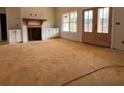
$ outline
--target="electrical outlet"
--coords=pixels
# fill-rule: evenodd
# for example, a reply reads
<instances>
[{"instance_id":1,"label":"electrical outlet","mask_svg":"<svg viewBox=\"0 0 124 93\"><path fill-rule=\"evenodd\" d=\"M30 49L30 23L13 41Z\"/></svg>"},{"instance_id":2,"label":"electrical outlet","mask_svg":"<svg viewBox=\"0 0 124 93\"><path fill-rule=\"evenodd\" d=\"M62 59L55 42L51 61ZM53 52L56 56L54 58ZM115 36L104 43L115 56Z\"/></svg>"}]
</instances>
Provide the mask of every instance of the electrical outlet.
<instances>
[{"instance_id":1,"label":"electrical outlet","mask_svg":"<svg viewBox=\"0 0 124 93\"><path fill-rule=\"evenodd\" d=\"M120 22L116 22L115 24L118 25L120 25Z\"/></svg>"},{"instance_id":2,"label":"electrical outlet","mask_svg":"<svg viewBox=\"0 0 124 93\"><path fill-rule=\"evenodd\" d=\"M37 14L34 15L37 16Z\"/></svg>"},{"instance_id":3,"label":"electrical outlet","mask_svg":"<svg viewBox=\"0 0 124 93\"><path fill-rule=\"evenodd\" d=\"M31 16L32 16L32 13L28 14Z\"/></svg>"}]
</instances>

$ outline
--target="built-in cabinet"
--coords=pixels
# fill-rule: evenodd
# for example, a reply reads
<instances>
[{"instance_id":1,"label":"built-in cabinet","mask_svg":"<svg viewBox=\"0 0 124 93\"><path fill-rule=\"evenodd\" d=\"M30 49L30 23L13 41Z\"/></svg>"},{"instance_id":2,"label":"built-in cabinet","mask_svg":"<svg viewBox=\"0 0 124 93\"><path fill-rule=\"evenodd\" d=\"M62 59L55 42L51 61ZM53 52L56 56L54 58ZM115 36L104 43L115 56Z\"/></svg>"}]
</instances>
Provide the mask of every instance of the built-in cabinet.
<instances>
[{"instance_id":1,"label":"built-in cabinet","mask_svg":"<svg viewBox=\"0 0 124 93\"><path fill-rule=\"evenodd\" d=\"M59 36L59 28L48 28L47 33L48 38L60 37Z\"/></svg>"},{"instance_id":2,"label":"built-in cabinet","mask_svg":"<svg viewBox=\"0 0 124 93\"><path fill-rule=\"evenodd\" d=\"M9 31L9 43L18 43L22 41L21 35L22 37L21 32L21 30L19 29L12 29L10 30Z\"/></svg>"}]
</instances>

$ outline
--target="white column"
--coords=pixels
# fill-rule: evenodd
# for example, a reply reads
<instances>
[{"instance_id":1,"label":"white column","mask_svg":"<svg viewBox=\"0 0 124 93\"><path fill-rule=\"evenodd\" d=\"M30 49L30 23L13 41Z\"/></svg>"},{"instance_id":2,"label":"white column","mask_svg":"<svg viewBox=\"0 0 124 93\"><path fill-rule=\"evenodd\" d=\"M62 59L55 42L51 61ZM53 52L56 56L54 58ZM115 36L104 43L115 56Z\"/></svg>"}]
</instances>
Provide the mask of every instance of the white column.
<instances>
[{"instance_id":1,"label":"white column","mask_svg":"<svg viewBox=\"0 0 124 93\"><path fill-rule=\"evenodd\" d=\"M22 36L23 34L22 38L23 36L22 41L25 42L23 43L28 42L28 38L27 27L26 25L23 25L22 30Z\"/></svg>"}]
</instances>

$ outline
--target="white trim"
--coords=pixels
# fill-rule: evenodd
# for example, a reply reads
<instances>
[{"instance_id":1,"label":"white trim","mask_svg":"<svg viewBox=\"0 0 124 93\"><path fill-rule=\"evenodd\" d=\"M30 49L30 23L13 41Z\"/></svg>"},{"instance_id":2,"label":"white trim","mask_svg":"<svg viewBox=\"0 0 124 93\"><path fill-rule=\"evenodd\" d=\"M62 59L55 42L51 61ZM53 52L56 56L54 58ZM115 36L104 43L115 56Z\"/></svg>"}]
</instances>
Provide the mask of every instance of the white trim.
<instances>
[{"instance_id":1,"label":"white trim","mask_svg":"<svg viewBox=\"0 0 124 93\"><path fill-rule=\"evenodd\" d=\"M1 28L1 16L0 18L0 41L2 41L2 37Z\"/></svg>"},{"instance_id":2,"label":"white trim","mask_svg":"<svg viewBox=\"0 0 124 93\"><path fill-rule=\"evenodd\" d=\"M112 23L111 36L111 48L114 48L114 33L115 25L114 27L115 21L115 11L113 7L112 10Z\"/></svg>"},{"instance_id":3,"label":"white trim","mask_svg":"<svg viewBox=\"0 0 124 93\"><path fill-rule=\"evenodd\" d=\"M7 8L5 8L6 20L6 24L7 36L7 42L11 41L9 39L9 32L8 21L8 17Z\"/></svg>"}]
</instances>

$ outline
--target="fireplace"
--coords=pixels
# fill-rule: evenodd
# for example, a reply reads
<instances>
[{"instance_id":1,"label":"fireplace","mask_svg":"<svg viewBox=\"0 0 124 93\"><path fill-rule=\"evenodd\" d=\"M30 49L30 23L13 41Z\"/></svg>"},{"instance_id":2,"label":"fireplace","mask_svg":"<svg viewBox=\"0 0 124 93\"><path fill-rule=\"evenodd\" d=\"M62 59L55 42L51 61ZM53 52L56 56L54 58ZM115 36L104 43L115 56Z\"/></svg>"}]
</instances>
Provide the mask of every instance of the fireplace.
<instances>
[{"instance_id":1,"label":"fireplace","mask_svg":"<svg viewBox=\"0 0 124 93\"><path fill-rule=\"evenodd\" d=\"M33 41L42 40L42 25L44 21L47 21L44 19L35 19L23 18L23 24L24 24L26 28L24 29L23 27L23 33L27 33L27 40L26 40L24 35L26 34L23 34L23 39L24 37L23 42L29 41Z\"/></svg>"},{"instance_id":2,"label":"fireplace","mask_svg":"<svg viewBox=\"0 0 124 93\"><path fill-rule=\"evenodd\" d=\"M28 41L31 41L42 40L42 33L40 32L42 32L41 29L42 28L37 28L39 27L35 28L28 28Z\"/></svg>"}]
</instances>

